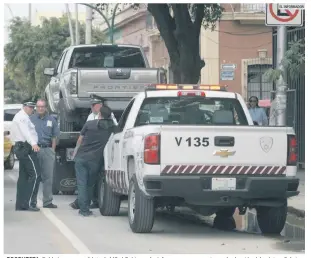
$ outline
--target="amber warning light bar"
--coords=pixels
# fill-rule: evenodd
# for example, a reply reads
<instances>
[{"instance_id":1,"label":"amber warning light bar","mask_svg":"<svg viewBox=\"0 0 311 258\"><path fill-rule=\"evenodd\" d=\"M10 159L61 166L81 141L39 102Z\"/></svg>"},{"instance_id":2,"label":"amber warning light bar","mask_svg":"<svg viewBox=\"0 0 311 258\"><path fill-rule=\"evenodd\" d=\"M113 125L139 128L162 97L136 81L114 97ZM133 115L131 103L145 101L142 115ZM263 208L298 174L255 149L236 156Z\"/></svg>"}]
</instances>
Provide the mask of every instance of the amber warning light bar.
<instances>
[{"instance_id":1,"label":"amber warning light bar","mask_svg":"<svg viewBox=\"0 0 311 258\"><path fill-rule=\"evenodd\" d=\"M172 84L153 84L148 86L147 85L146 91L159 90L200 90L219 91L227 91L227 86L211 85L190 85Z\"/></svg>"}]
</instances>

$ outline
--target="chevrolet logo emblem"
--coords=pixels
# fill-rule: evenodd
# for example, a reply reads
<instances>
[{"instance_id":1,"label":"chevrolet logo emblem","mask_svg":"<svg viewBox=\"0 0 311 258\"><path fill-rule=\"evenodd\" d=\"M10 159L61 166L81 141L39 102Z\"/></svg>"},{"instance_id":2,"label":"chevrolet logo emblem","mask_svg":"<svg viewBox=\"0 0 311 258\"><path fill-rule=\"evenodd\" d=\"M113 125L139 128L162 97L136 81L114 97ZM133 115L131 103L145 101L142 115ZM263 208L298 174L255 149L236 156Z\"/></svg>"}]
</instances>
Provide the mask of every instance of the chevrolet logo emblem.
<instances>
[{"instance_id":1,"label":"chevrolet logo emblem","mask_svg":"<svg viewBox=\"0 0 311 258\"><path fill-rule=\"evenodd\" d=\"M214 151L213 155L216 156L223 157L221 158L226 158L230 156L232 156L237 152L235 151L230 151L227 149L222 149L220 150Z\"/></svg>"}]
</instances>

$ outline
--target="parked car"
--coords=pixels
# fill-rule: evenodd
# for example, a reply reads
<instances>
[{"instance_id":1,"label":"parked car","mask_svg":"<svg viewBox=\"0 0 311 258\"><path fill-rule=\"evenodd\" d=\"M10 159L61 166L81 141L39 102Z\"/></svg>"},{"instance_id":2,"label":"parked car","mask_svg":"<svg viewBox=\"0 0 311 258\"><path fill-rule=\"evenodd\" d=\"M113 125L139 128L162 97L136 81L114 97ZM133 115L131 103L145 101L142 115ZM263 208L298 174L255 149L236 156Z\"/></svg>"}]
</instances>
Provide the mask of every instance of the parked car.
<instances>
[{"instance_id":1,"label":"parked car","mask_svg":"<svg viewBox=\"0 0 311 258\"><path fill-rule=\"evenodd\" d=\"M9 131L4 131L4 169L8 170L12 170L14 168L15 160L14 150L14 146L12 142L9 137L10 133Z\"/></svg>"},{"instance_id":2,"label":"parked car","mask_svg":"<svg viewBox=\"0 0 311 258\"><path fill-rule=\"evenodd\" d=\"M12 125L12 121L16 113L19 112L23 105L21 104L5 104L4 107L4 130L7 131L11 132L10 131Z\"/></svg>"}]
</instances>

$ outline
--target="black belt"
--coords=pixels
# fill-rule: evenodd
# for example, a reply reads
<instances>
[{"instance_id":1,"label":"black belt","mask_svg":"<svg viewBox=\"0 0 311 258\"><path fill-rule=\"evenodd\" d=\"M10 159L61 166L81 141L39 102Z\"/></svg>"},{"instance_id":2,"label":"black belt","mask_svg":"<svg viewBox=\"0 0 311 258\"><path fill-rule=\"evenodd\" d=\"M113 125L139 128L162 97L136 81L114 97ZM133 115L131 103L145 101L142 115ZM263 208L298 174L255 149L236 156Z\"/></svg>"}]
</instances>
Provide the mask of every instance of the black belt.
<instances>
[{"instance_id":1,"label":"black belt","mask_svg":"<svg viewBox=\"0 0 311 258\"><path fill-rule=\"evenodd\" d=\"M37 145L41 148L50 148L53 146L51 145L43 144L39 144Z\"/></svg>"}]
</instances>

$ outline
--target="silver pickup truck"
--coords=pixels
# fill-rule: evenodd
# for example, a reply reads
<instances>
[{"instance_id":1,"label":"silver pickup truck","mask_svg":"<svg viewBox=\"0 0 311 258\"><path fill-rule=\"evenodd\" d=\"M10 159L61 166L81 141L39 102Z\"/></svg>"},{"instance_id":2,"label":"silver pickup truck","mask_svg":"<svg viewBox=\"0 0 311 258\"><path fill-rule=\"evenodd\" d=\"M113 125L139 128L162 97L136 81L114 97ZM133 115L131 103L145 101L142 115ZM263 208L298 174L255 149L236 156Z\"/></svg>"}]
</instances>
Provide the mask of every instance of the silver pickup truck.
<instances>
[{"instance_id":1,"label":"silver pickup truck","mask_svg":"<svg viewBox=\"0 0 311 258\"><path fill-rule=\"evenodd\" d=\"M45 98L47 99L50 112L57 113L61 132L71 132L80 130L85 122L90 111L90 95L95 94L107 99L107 103L112 109L118 120L131 98L139 92L143 91L147 85L155 83L166 83L166 75L164 69L154 69L150 68L142 47L133 45L123 45L101 44L99 45L82 45L69 47L63 51L56 68L45 68L44 74L52 77L45 90Z\"/></svg>"}]
</instances>

